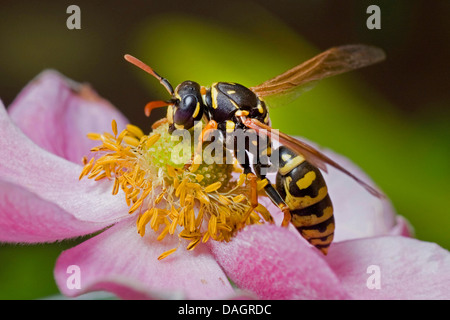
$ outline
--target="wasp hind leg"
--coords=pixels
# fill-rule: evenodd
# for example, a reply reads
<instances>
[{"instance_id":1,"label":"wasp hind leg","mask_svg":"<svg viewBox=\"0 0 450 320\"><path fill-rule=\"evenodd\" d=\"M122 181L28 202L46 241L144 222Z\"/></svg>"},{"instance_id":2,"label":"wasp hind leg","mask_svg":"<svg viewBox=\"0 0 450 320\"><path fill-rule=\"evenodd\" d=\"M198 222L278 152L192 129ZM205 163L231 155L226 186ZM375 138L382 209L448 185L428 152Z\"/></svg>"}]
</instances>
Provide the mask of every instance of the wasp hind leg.
<instances>
[{"instance_id":1,"label":"wasp hind leg","mask_svg":"<svg viewBox=\"0 0 450 320\"><path fill-rule=\"evenodd\" d=\"M264 187L266 195L271 199L272 202L278 206L283 213L284 215L283 220L281 225L284 227L288 227L291 220L291 215L290 210L289 208L280 195L277 191L270 182Z\"/></svg>"},{"instance_id":2,"label":"wasp hind leg","mask_svg":"<svg viewBox=\"0 0 450 320\"><path fill-rule=\"evenodd\" d=\"M266 181L264 188L266 194L274 204L278 206L284 215L283 220L281 225L284 227L288 227L291 220L291 214L289 208L281 196L271 183L266 177L265 175L261 174L261 169L269 166L267 165L256 164L255 168L255 172L261 180L263 184L265 179Z\"/></svg>"}]
</instances>

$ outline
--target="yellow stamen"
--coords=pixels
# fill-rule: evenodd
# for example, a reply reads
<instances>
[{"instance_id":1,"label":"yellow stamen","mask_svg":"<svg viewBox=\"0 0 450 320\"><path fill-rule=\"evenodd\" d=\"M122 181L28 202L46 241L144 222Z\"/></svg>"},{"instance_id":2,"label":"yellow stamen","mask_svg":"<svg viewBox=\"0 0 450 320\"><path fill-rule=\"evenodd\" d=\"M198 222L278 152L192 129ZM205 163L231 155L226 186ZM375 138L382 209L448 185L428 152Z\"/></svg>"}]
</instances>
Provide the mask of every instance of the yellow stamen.
<instances>
[{"instance_id":1,"label":"yellow stamen","mask_svg":"<svg viewBox=\"0 0 450 320\"><path fill-rule=\"evenodd\" d=\"M195 220L195 227L198 228L202 222L203 221L203 217L204 211L205 206L202 205L199 210L199 212Z\"/></svg>"},{"instance_id":2,"label":"yellow stamen","mask_svg":"<svg viewBox=\"0 0 450 320\"><path fill-rule=\"evenodd\" d=\"M160 241L169 235L174 235L180 238L190 240L186 250L192 250L201 242L214 241L228 241L244 226L241 222L246 217L246 224L260 223L264 219L270 221L271 217L265 208L257 206L254 212L248 200L250 193L248 186L244 186L246 177L243 173L236 182L231 177L233 165L195 163L187 170L180 167L171 160L170 150L174 145L168 132L168 124L160 124L149 137L135 126L129 125L118 134L117 124L114 120L111 124L113 135L106 132L102 134L92 133L88 134L89 138L100 141L100 145L91 150L97 153L88 163L87 158L82 159L84 166L80 175L80 179L86 176L90 179L100 180L111 179L113 196L118 194L120 189L124 192L123 196L129 208L129 214L136 214L136 227L138 233L142 238L149 229L158 234L156 239ZM174 248L165 252L159 256L160 261L178 249ZM258 186L262 188L266 182L261 182Z\"/></svg>"},{"instance_id":3,"label":"yellow stamen","mask_svg":"<svg viewBox=\"0 0 450 320\"><path fill-rule=\"evenodd\" d=\"M82 171L79 177L79 180L81 180L85 175L89 173L92 168L94 164L94 160L96 159L92 158L91 159L87 165L86 164Z\"/></svg>"},{"instance_id":4,"label":"yellow stamen","mask_svg":"<svg viewBox=\"0 0 450 320\"><path fill-rule=\"evenodd\" d=\"M242 201L247 198L242 194L240 194L238 195L234 197L233 196L233 200L232 198L233 202L238 203L242 202Z\"/></svg>"},{"instance_id":5,"label":"yellow stamen","mask_svg":"<svg viewBox=\"0 0 450 320\"><path fill-rule=\"evenodd\" d=\"M216 235L217 227L217 217L215 215L211 215L210 220L208 226L208 230L212 238L213 236L213 239Z\"/></svg>"},{"instance_id":6,"label":"yellow stamen","mask_svg":"<svg viewBox=\"0 0 450 320\"><path fill-rule=\"evenodd\" d=\"M97 133L88 133L87 136L90 140L102 140L101 137L101 135Z\"/></svg>"},{"instance_id":7,"label":"yellow stamen","mask_svg":"<svg viewBox=\"0 0 450 320\"><path fill-rule=\"evenodd\" d=\"M218 198L220 203L221 203L226 206L229 205L230 205L230 201L224 196L220 194L219 194Z\"/></svg>"},{"instance_id":8,"label":"yellow stamen","mask_svg":"<svg viewBox=\"0 0 450 320\"><path fill-rule=\"evenodd\" d=\"M115 178L114 183L114 185L113 189L112 194L115 195L118 193L120 184L119 181L119 179Z\"/></svg>"},{"instance_id":9,"label":"yellow stamen","mask_svg":"<svg viewBox=\"0 0 450 320\"><path fill-rule=\"evenodd\" d=\"M135 203L134 203L132 207L129 210L129 212L130 214L137 210L142 204L144 199L145 198L141 198Z\"/></svg>"},{"instance_id":10,"label":"yellow stamen","mask_svg":"<svg viewBox=\"0 0 450 320\"><path fill-rule=\"evenodd\" d=\"M168 174L168 175L173 178L175 178L177 175L175 170L172 166L168 165L166 166Z\"/></svg>"},{"instance_id":11,"label":"yellow stamen","mask_svg":"<svg viewBox=\"0 0 450 320\"><path fill-rule=\"evenodd\" d=\"M169 232L172 236L173 235L176 229L176 228L178 221L178 217L175 217L172 221L170 226L169 228Z\"/></svg>"},{"instance_id":12,"label":"yellow stamen","mask_svg":"<svg viewBox=\"0 0 450 320\"><path fill-rule=\"evenodd\" d=\"M188 244L187 249L188 250L192 250L197 246L201 239L202 238L198 238L194 240L193 240Z\"/></svg>"},{"instance_id":13,"label":"yellow stamen","mask_svg":"<svg viewBox=\"0 0 450 320\"><path fill-rule=\"evenodd\" d=\"M134 125L128 124L126 127L127 131L139 139L144 135L144 134L140 128Z\"/></svg>"},{"instance_id":14,"label":"yellow stamen","mask_svg":"<svg viewBox=\"0 0 450 320\"><path fill-rule=\"evenodd\" d=\"M176 189L175 194L175 196L180 197L180 195L185 186L187 182L187 179L185 179L185 181L184 179Z\"/></svg>"},{"instance_id":15,"label":"yellow stamen","mask_svg":"<svg viewBox=\"0 0 450 320\"><path fill-rule=\"evenodd\" d=\"M205 243L209 240L210 236L209 231L206 231L203 236L202 241L204 243Z\"/></svg>"},{"instance_id":16,"label":"yellow stamen","mask_svg":"<svg viewBox=\"0 0 450 320\"><path fill-rule=\"evenodd\" d=\"M104 172L102 173L95 178L95 181L98 181L105 178L107 176L106 172Z\"/></svg>"},{"instance_id":17,"label":"yellow stamen","mask_svg":"<svg viewBox=\"0 0 450 320\"><path fill-rule=\"evenodd\" d=\"M160 241L164 239L165 237L169 232L170 225L166 225L166 226L161 233L157 238L157 241Z\"/></svg>"},{"instance_id":18,"label":"yellow stamen","mask_svg":"<svg viewBox=\"0 0 450 320\"><path fill-rule=\"evenodd\" d=\"M127 135L128 131L126 130L122 130L122 131L117 138L117 143L120 144L122 143L124 137Z\"/></svg>"},{"instance_id":19,"label":"yellow stamen","mask_svg":"<svg viewBox=\"0 0 450 320\"><path fill-rule=\"evenodd\" d=\"M113 118L112 123L112 130L114 134L114 136L117 136L118 131L117 128L117 124L115 120Z\"/></svg>"},{"instance_id":20,"label":"yellow stamen","mask_svg":"<svg viewBox=\"0 0 450 320\"><path fill-rule=\"evenodd\" d=\"M156 198L154 203L157 204L162 200L164 195L165 195L165 190L163 190L160 195Z\"/></svg>"},{"instance_id":21,"label":"yellow stamen","mask_svg":"<svg viewBox=\"0 0 450 320\"><path fill-rule=\"evenodd\" d=\"M141 141L135 138L136 137L126 135L126 136L123 137L123 142L124 142L129 145L131 145L135 147L139 146L140 142Z\"/></svg>"},{"instance_id":22,"label":"yellow stamen","mask_svg":"<svg viewBox=\"0 0 450 320\"><path fill-rule=\"evenodd\" d=\"M157 142L161 135L159 134L155 134L147 138L146 142L145 144L147 148L149 148Z\"/></svg>"},{"instance_id":23,"label":"yellow stamen","mask_svg":"<svg viewBox=\"0 0 450 320\"><path fill-rule=\"evenodd\" d=\"M177 249L178 248L175 248L171 249L161 254L158 258L158 260L161 260L165 258L176 251Z\"/></svg>"},{"instance_id":24,"label":"yellow stamen","mask_svg":"<svg viewBox=\"0 0 450 320\"><path fill-rule=\"evenodd\" d=\"M209 204L210 202L210 200L208 196L200 190L196 190L195 195L197 196L195 196L201 203L205 204Z\"/></svg>"},{"instance_id":25,"label":"yellow stamen","mask_svg":"<svg viewBox=\"0 0 450 320\"><path fill-rule=\"evenodd\" d=\"M204 190L206 193L210 193L218 190L221 186L222 185L221 182L218 181L206 187Z\"/></svg>"},{"instance_id":26,"label":"yellow stamen","mask_svg":"<svg viewBox=\"0 0 450 320\"><path fill-rule=\"evenodd\" d=\"M154 210L153 209L149 209L151 210L148 210L142 215L138 221L138 227L137 225L138 233L142 236L144 236L145 232L145 225L149 222L153 215Z\"/></svg>"}]
</instances>

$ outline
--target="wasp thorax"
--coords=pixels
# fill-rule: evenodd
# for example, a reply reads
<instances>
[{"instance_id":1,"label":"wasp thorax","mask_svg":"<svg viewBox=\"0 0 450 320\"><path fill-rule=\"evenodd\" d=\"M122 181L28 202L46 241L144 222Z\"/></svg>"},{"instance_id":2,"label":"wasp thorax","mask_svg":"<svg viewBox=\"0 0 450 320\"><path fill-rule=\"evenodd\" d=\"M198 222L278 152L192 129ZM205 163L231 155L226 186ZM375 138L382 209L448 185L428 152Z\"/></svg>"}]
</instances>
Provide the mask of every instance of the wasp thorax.
<instances>
[{"instance_id":1,"label":"wasp thorax","mask_svg":"<svg viewBox=\"0 0 450 320\"><path fill-rule=\"evenodd\" d=\"M200 90L201 86L197 83L192 81L184 81L176 87L174 94L176 101L173 105L169 106L167 117L171 125L168 132L171 132L176 129L189 129L193 127L195 121L199 121L203 115L204 106Z\"/></svg>"}]
</instances>

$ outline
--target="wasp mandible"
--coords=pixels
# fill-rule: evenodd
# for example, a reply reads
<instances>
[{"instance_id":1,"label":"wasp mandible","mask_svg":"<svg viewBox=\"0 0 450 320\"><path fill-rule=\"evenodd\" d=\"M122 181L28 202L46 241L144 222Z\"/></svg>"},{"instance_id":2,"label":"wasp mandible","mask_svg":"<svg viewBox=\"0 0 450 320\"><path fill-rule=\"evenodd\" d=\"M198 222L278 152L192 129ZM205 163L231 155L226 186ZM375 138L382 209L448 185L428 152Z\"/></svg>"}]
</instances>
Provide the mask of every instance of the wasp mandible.
<instances>
[{"instance_id":1,"label":"wasp mandible","mask_svg":"<svg viewBox=\"0 0 450 320\"><path fill-rule=\"evenodd\" d=\"M223 136L236 130L252 130L268 136L268 146L264 148L266 157L272 154L270 139L272 132L266 100L276 97L283 97L285 101L296 99L303 91L310 89L319 80L377 63L385 58L383 50L370 46L357 44L334 47L279 75L256 86L248 88L240 84L225 82L217 82L208 87L202 86L193 81L184 81L174 89L168 80L162 77L141 61L129 55L125 55L125 59L152 75L164 86L171 96L169 100L152 101L144 107L147 117L154 108L168 106L166 118L162 120L168 122L170 134L176 129L191 129L196 121L205 121L206 125L200 138L203 142L205 133L210 129L217 129ZM283 226L292 223L308 242L326 254L333 239L335 227L332 204L325 181L319 169L326 171L326 165L331 165L352 178L374 196L382 198L383 194L354 175L337 163L313 147L279 131L279 165L274 186L261 171L264 167L257 159L253 166L248 159L248 155L239 163L251 188L251 204L253 210L257 205L257 181L265 183L264 190L267 195L280 209L284 213ZM235 147L232 151L236 156L238 151Z\"/></svg>"}]
</instances>

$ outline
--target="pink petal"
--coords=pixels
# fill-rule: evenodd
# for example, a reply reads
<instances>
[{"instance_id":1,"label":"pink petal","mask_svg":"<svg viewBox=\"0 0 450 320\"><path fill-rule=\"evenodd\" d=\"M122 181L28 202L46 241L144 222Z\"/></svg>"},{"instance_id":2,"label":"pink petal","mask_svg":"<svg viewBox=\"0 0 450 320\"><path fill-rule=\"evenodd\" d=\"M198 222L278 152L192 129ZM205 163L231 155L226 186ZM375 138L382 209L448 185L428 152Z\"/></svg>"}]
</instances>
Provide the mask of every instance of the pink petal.
<instances>
[{"instance_id":1,"label":"pink petal","mask_svg":"<svg viewBox=\"0 0 450 320\"><path fill-rule=\"evenodd\" d=\"M410 237L414 237L414 229L412 225L405 218L401 216L397 216L396 218L396 222L395 226L391 229L387 235L398 236Z\"/></svg>"},{"instance_id":2,"label":"pink petal","mask_svg":"<svg viewBox=\"0 0 450 320\"><path fill-rule=\"evenodd\" d=\"M334 168L329 168L329 173L324 175L328 185L329 193L333 203L336 225L335 242L351 239L379 236L388 234L396 227L397 219L396 213L388 199L380 199L372 195L352 179ZM373 185L368 177L357 167L348 160L333 153L333 158L354 174Z\"/></svg>"},{"instance_id":3,"label":"pink petal","mask_svg":"<svg viewBox=\"0 0 450 320\"><path fill-rule=\"evenodd\" d=\"M79 220L86 221L112 223L127 215L128 208L120 195L115 197L111 193L113 187L110 181L98 182L86 179L78 180L82 167L41 149L22 133L11 121L1 103L0 104L0 151L0 179L21 186L44 200L52 202L67 212L74 215Z\"/></svg>"},{"instance_id":4,"label":"pink petal","mask_svg":"<svg viewBox=\"0 0 450 320\"><path fill-rule=\"evenodd\" d=\"M340 299L349 297L341 287L338 279L317 250L309 246L299 235L284 228L271 225L254 225L246 228L228 243L223 243L212 241L210 245L217 260L230 278L239 288L255 292L260 299Z\"/></svg>"},{"instance_id":5,"label":"pink petal","mask_svg":"<svg viewBox=\"0 0 450 320\"><path fill-rule=\"evenodd\" d=\"M137 233L135 218L129 218L119 223L97 236L77 246L62 253L57 262L55 270L55 278L62 293L69 296L75 296L93 290L108 290L123 298L162 296L169 297L182 297L190 299L216 299L234 295L233 290L226 277L205 246L200 245L196 247L194 251L186 251L184 242L180 244L177 237L167 236L163 241L156 241L156 234L149 229L142 239ZM80 267L81 281L81 289L71 289L66 286L69 275L66 269L71 265L76 265ZM161 253L179 246L175 253L160 261L156 260ZM122 288L128 288L125 293Z\"/></svg>"},{"instance_id":6,"label":"pink petal","mask_svg":"<svg viewBox=\"0 0 450 320\"><path fill-rule=\"evenodd\" d=\"M433 243L424 242L414 239L402 237L387 236L377 238L353 240L337 243L332 246L326 259L341 281L344 288L356 299L450 299L450 253L446 250ZM379 276L380 290L375 287L377 274ZM374 268L379 268L377 272Z\"/></svg>"},{"instance_id":7,"label":"pink petal","mask_svg":"<svg viewBox=\"0 0 450 320\"><path fill-rule=\"evenodd\" d=\"M83 156L88 155L91 148L98 145L98 141L89 140L85 135L90 132L111 132L111 120L116 119L120 131L128 123L127 119L107 101L98 96L88 85L81 85L70 80L55 71L44 71L33 80L19 95L8 109L11 118L28 137L37 144L48 151L73 162L80 163Z\"/></svg>"},{"instance_id":8,"label":"pink petal","mask_svg":"<svg viewBox=\"0 0 450 320\"><path fill-rule=\"evenodd\" d=\"M18 242L22 243L49 242L60 240L87 234L98 230L104 227L105 225L81 221L54 204L44 200L32 193L19 186L0 180L0 242Z\"/></svg>"}]
</instances>

